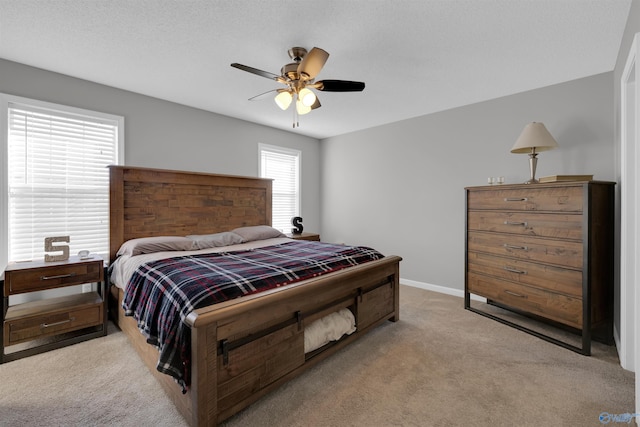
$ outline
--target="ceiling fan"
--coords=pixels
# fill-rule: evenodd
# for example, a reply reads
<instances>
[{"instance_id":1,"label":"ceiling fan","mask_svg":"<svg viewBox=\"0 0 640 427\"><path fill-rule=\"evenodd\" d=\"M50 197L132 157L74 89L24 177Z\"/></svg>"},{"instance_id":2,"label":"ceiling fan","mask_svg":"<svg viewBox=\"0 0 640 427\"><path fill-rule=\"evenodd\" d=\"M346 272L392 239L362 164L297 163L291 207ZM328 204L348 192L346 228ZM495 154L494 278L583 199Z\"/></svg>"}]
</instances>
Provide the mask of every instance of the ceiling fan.
<instances>
[{"instance_id":1,"label":"ceiling fan","mask_svg":"<svg viewBox=\"0 0 640 427\"><path fill-rule=\"evenodd\" d=\"M365 82L338 80L323 80L315 82L314 80L321 70L329 57L329 53L320 48L314 47L309 52L303 47L292 47L288 53L293 62L287 64L282 67L280 75L237 63L231 63L232 67L276 81L286 86L285 88L275 89L249 99L254 99L271 92L277 92L275 102L282 110L286 110L295 99L295 106L294 115L304 115L321 106L319 99L311 89L330 92L353 92L365 90ZM294 118L293 128L299 126L296 116Z\"/></svg>"}]
</instances>

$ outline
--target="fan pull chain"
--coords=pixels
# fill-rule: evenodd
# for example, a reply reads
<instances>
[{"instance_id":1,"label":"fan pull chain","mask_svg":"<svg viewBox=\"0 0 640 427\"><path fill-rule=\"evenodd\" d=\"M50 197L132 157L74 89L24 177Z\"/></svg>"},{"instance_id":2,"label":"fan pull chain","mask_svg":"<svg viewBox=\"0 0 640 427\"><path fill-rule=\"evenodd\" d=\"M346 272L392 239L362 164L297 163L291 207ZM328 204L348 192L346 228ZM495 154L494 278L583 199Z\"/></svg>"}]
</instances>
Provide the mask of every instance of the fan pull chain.
<instances>
[{"instance_id":1,"label":"fan pull chain","mask_svg":"<svg viewBox=\"0 0 640 427\"><path fill-rule=\"evenodd\" d=\"M294 106L293 111L293 127L294 129L298 127L299 127L299 116L297 112L297 110Z\"/></svg>"}]
</instances>

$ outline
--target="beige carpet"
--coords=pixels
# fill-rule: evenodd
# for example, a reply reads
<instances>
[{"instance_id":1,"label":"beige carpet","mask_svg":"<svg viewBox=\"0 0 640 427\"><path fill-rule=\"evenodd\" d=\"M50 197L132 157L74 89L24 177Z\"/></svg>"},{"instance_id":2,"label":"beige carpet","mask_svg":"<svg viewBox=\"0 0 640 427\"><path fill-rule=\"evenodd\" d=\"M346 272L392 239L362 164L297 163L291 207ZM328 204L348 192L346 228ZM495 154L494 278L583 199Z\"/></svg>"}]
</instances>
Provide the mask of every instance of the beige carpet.
<instances>
[{"instance_id":1,"label":"beige carpet","mask_svg":"<svg viewBox=\"0 0 640 427\"><path fill-rule=\"evenodd\" d=\"M226 422L226 426L599 426L600 413L621 414L634 412L634 374L620 368L614 348L595 343L592 357L582 356L463 309L462 299L410 287L401 286L401 322L385 324L360 340L264 398ZM0 426L41 426L181 426L186 425L120 331L112 327L108 336L28 358L0 365Z\"/></svg>"}]
</instances>

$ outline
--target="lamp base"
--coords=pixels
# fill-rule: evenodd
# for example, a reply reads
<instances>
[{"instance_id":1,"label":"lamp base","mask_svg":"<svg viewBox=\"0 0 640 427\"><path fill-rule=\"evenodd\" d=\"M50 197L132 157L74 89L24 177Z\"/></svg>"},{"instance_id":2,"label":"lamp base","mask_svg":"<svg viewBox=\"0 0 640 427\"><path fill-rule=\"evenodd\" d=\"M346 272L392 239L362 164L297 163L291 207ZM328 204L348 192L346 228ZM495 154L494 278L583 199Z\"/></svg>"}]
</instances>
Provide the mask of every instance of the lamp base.
<instances>
[{"instance_id":1,"label":"lamp base","mask_svg":"<svg viewBox=\"0 0 640 427\"><path fill-rule=\"evenodd\" d=\"M530 179L524 183L527 184L532 184L539 183L539 182L535 177L537 162L537 154L535 151L535 147L534 147L529 155L530 171Z\"/></svg>"}]
</instances>

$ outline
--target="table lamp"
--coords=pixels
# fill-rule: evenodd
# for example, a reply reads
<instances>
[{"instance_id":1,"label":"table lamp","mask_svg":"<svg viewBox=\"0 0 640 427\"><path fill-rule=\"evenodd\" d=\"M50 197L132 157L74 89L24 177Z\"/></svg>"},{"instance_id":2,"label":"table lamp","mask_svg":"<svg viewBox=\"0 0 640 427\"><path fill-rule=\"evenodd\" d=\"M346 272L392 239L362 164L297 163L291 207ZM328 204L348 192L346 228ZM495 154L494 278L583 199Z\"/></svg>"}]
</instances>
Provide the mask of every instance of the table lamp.
<instances>
[{"instance_id":1,"label":"table lamp","mask_svg":"<svg viewBox=\"0 0 640 427\"><path fill-rule=\"evenodd\" d=\"M535 177L537 162L537 152L549 150L559 147L557 143L553 137L546 128L543 123L537 122L533 122L526 125L516 142L512 148L510 153L529 154L530 172L530 178L525 184L537 183L539 182Z\"/></svg>"}]
</instances>

